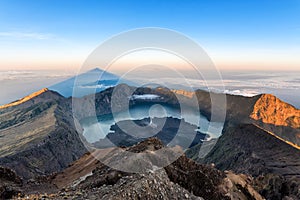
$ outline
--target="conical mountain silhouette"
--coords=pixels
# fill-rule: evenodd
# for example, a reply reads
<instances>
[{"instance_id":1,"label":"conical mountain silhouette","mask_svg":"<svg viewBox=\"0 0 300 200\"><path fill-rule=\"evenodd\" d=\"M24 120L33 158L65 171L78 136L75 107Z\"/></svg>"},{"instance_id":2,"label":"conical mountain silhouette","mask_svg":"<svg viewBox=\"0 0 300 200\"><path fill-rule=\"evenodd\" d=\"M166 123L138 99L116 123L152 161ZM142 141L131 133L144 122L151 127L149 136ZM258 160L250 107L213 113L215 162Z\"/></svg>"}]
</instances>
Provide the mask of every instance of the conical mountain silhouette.
<instances>
[{"instance_id":1,"label":"conical mountain silhouette","mask_svg":"<svg viewBox=\"0 0 300 200\"><path fill-rule=\"evenodd\" d=\"M99 68L95 68L86 72L73 77L49 87L50 90L56 91L65 97L80 97L98 92L102 91L110 87L114 87L116 85L120 83L124 83L128 84L133 85L133 83L129 81L121 79L120 78L120 77L116 75L100 69Z\"/></svg>"}]
</instances>

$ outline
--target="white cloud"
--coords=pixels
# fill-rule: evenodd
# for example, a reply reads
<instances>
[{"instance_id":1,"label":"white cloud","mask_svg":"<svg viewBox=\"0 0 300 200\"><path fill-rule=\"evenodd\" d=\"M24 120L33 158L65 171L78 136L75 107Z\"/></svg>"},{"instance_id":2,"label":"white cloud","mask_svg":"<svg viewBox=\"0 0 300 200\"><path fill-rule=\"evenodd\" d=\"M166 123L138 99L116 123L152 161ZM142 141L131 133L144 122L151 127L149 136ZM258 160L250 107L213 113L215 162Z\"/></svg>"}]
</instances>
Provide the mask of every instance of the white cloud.
<instances>
[{"instance_id":1,"label":"white cloud","mask_svg":"<svg viewBox=\"0 0 300 200\"><path fill-rule=\"evenodd\" d=\"M0 32L0 37L16 38L21 39L27 39L44 40L51 39L55 38L55 35L51 34L44 33L28 32Z\"/></svg>"},{"instance_id":2,"label":"white cloud","mask_svg":"<svg viewBox=\"0 0 300 200\"><path fill-rule=\"evenodd\" d=\"M153 100L159 98L160 98L160 96L153 94L144 94L142 95L132 95L132 97L130 98L135 99L142 99Z\"/></svg>"},{"instance_id":3,"label":"white cloud","mask_svg":"<svg viewBox=\"0 0 300 200\"><path fill-rule=\"evenodd\" d=\"M87 86L89 85L83 86L78 86L81 88L86 88L91 89L95 88L100 89L104 89L116 86L114 85L110 85L99 84L95 85L91 85Z\"/></svg>"}]
</instances>

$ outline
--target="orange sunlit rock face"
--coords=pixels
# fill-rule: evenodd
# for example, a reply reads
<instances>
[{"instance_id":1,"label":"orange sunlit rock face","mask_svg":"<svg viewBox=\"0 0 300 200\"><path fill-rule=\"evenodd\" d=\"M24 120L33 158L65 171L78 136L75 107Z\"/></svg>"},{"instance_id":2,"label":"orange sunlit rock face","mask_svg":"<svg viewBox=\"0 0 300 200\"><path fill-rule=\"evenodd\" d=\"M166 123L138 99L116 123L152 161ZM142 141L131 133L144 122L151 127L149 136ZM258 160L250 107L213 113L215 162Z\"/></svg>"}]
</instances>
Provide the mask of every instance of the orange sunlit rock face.
<instances>
[{"instance_id":1,"label":"orange sunlit rock face","mask_svg":"<svg viewBox=\"0 0 300 200\"><path fill-rule=\"evenodd\" d=\"M46 88L44 88L27 96L23 98L18 100L11 103L0 106L0 109L7 108L13 106L15 106L23 103L37 96L38 96L43 93L49 90Z\"/></svg>"},{"instance_id":2,"label":"orange sunlit rock face","mask_svg":"<svg viewBox=\"0 0 300 200\"><path fill-rule=\"evenodd\" d=\"M174 92L176 94L182 95L189 98L193 98L195 94L196 93L184 90L172 90L172 92Z\"/></svg>"},{"instance_id":3,"label":"orange sunlit rock face","mask_svg":"<svg viewBox=\"0 0 300 200\"><path fill-rule=\"evenodd\" d=\"M270 94L265 94L260 97L254 106L253 112L251 113L250 117L255 120L259 120L263 122L264 123L273 124L277 126L289 126L295 128L300 128L300 110L299 110L292 106L282 101L276 97Z\"/></svg>"}]
</instances>

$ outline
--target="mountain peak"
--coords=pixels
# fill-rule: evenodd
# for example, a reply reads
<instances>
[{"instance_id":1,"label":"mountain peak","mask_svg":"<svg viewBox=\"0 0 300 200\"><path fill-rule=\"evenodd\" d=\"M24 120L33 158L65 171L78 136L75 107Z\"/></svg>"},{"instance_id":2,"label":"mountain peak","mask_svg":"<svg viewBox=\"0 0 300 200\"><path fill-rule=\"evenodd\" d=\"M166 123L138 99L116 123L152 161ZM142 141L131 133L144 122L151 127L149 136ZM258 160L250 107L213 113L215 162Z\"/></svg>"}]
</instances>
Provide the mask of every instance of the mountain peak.
<instances>
[{"instance_id":1,"label":"mountain peak","mask_svg":"<svg viewBox=\"0 0 300 200\"><path fill-rule=\"evenodd\" d=\"M95 68L87 71L88 72L104 72L104 70L102 70L99 68Z\"/></svg>"},{"instance_id":2,"label":"mountain peak","mask_svg":"<svg viewBox=\"0 0 300 200\"><path fill-rule=\"evenodd\" d=\"M44 88L38 91L34 92L33 93L18 100L4 105L0 106L0 109L6 108L19 105L28 101L48 91L48 88Z\"/></svg>"},{"instance_id":3,"label":"mountain peak","mask_svg":"<svg viewBox=\"0 0 300 200\"><path fill-rule=\"evenodd\" d=\"M275 96L271 94L262 94L258 100L256 102L254 106L253 111L250 116L253 119L262 121L263 123L272 124L279 126L290 126L294 128L300 128L300 110L297 109L291 105L285 102L284 102Z\"/></svg>"},{"instance_id":4,"label":"mountain peak","mask_svg":"<svg viewBox=\"0 0 300 200\"><path fill-rule=\"evenodd\" d=\"M113 76L117 78L120 78L118 76L105 70L103 70L99 68L95 68L91 69L85 72L82 73L85 74L92 74L90 73L94 74L92 73L99 74L104 74L106 77L108 75Z\"/></svg>"},{"instance_id":5,"label":"mountain peak","mask_svg":"<svg viewBox=\"0 0 300 200\"><path fill-rule=\"evenodd\" d=\"M104 70L98 68L94 68L94 69L89 70L79 74L64 81L58 83L49 87L50 90L56 91L65 97L80 97L102 91L110 87L113 87L120 83L125 83L132 84L128 81L120 78L119 76Z\"/></svg>"}]
</instances>

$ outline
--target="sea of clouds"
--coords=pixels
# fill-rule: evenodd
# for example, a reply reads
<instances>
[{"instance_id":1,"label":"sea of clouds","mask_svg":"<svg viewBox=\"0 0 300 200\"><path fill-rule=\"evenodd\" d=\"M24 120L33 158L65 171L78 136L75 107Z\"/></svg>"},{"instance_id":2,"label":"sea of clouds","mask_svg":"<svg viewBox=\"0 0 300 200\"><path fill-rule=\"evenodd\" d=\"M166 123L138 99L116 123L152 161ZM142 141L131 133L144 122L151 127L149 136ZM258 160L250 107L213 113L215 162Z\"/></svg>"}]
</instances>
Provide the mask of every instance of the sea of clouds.
<instances>
[{"instance_id":1,"label":"sea of clouds","mask_svg":"<svg viewBox=\"0 0 300 200\"><path fill-rule=\"evenodd\" d=\"M66 79L74 75L74 72L60 71L33 71L35 70L29 71L15 71L9 70L11 71L0 71L0 91L1 89L0 98L0 105L5 104L14 101L34 92L43 88L48 87L56 83Z\"/></svg>"},{"instance_id":2,"label":"sea of clouds","mask_svg":"<svg viewBox=\"0 0 300 200\"><path fill-rule=\"evenodd\" d=\"M249 97L264 93L270 93L291 104L300 109L300 72L272 72L254 71L250 72L242 71L226 71L221 73L222 77L222 80L208 79L209 80L190 78L191 77L182 78L174 77L144 78L142 74L134 77L131 81L138 82L142 84L157 84L178 89L185 89L189 90L194 89L199 89L210 90L216 92L221 92L229 94L246 96ZM42 88L47 87L71 77L75 75L75 72L59 71L0 71L0 87L1 91L0 96L0 104L9 103L25 96Z\"/></svg>"}]
</instances>

